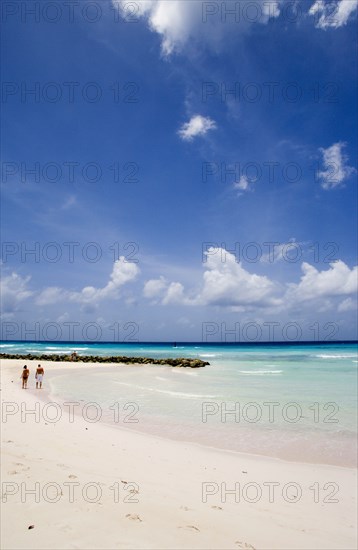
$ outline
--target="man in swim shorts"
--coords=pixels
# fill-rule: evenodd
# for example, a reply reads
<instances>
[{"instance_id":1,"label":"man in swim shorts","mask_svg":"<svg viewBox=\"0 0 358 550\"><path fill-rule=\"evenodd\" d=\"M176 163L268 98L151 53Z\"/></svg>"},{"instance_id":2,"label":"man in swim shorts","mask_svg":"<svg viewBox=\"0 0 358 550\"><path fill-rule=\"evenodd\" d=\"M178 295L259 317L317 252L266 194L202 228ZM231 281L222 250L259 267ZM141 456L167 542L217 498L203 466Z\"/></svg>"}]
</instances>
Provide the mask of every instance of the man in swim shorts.
<instances>
[{"instance_id":1,"label":"man in swim shorts","mask_svg":"<svg viewBox=\"0 0 358 550\"><path fill-rule=\"evenodd\" d=\"M22 389L27 389L27 382L30 372L26 365L25 365L21 374L20 378L22 378Z\"/></svg>"},{"instance_id":2,"label":"man in swim shorts","mask_svg":"<svg viewBox=\"0 0 358 550\"><path fill-rule=\"evenodd\" d=\"M42 368L40 364L39 364L36 370L35 379L36 377L36 389L38 389L38 386L41 390L42 388L42 383L44 372L43 366Z\"/></svg>"}]
</instances>

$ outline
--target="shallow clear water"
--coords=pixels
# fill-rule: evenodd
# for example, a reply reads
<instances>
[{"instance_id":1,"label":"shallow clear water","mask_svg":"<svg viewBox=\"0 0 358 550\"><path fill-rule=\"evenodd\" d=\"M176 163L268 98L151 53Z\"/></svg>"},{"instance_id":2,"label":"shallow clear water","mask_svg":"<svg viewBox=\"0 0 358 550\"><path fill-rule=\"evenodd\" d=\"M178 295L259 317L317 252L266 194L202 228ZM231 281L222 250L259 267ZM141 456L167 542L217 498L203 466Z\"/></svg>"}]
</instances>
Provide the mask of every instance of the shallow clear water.
<instances>
[{"instance_id":1,"label":"shallow clear water","mask_svg":"<svg viewBox=\"0 0 358 550\"><path fill-rule=\"evenodd\" d=\"M3 342L1 351L11 353L68 353L76 350L79 355L115 355L146 356L155 358L174 357L196 357L209 361L211 365L201 369L180 369L163 366L119 367L100 366L100 371L78 370L55 374L49 380L53 400L64 398L70 401L79 401L81 406L94 401L101 407L103 420L130 428L168 437L190 441L225 449L262 454L290 459L350 466L355 465L357 419L357 346L353 344L269 345L227 345L181 344L176 347L166 344L84 344L13 342Z\"/></svg>"}]
</instances>

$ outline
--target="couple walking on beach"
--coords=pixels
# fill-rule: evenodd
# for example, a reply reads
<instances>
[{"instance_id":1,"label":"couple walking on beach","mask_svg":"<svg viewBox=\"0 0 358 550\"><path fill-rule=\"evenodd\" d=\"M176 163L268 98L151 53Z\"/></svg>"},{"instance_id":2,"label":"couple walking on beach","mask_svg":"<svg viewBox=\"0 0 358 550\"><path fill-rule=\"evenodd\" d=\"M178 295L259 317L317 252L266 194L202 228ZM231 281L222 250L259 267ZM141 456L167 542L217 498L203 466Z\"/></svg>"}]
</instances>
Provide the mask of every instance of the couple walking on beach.
<instances>
[{"instance_id":1,"label":"couple walking on beach","mask_svg":"<svg viewBox=\"0 0 358 550\"><path fill-rule=\"evenodd\" d=\"M40 388L41 390L42 388L42 382L44 374L44 370L42 366L39 364L36 370L35 376L36 382L36 389ZM21 374L22 382L22 389L27 389L27 383L29 376L30 372L27 366L25 365Z\"/></svg>"}]
</instances>

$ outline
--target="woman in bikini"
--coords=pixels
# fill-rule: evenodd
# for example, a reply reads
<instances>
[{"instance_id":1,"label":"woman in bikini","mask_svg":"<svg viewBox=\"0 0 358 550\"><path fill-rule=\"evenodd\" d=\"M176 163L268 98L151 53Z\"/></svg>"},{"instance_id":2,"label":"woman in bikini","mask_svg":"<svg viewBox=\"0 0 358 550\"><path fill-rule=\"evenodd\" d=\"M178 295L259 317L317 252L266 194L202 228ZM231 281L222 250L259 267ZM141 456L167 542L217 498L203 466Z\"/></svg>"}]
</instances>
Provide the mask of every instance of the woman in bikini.
<instances>
[{"instance_id":1,"label":"woman in bikini","mask_svg":"<svg viewBox=\"0 0 358 550\"><path fill-rule=\"evenodd\" d=\"M22 378L22 389L27 389L27 382L30 372L26 365L25 365L21 374L20 378Z\"/></svg>"}]
</instances>

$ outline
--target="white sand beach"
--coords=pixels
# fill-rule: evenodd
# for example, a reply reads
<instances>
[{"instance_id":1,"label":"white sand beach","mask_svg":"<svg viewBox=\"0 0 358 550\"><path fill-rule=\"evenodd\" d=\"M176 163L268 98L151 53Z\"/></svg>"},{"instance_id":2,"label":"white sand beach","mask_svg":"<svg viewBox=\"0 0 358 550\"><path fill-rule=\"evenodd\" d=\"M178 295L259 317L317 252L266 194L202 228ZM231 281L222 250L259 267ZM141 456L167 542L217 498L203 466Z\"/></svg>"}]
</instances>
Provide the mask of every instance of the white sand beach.
<instances>
[{"instance_id":1,"label":"white sand beach","mask_svg":"<svg viewBox=\"0 0 358 550\"><path fill-rule=\"evenodd\" d=\"M212 449L193 444L163 439L124 428L87 421L81 416L70 417L69 408L62 409L61 420L50 422L59 413L56 407L50 407L45 378L52 370L85 368L80 363L72 364L41 362L45 369L44 390L36 390L33 376L37 362L27 362L31 372L28 390L22 390L20 376L24 362L20 360L1 360L2 431L2 512L1 547L5 549L193 549L320 550L345 550L357 548L356 469L294 462ZM37 410L41 413L21 415L21 410ZM102 369L97 364L86 364L86 369Z\"/></svg>"}]
</instances>

